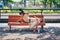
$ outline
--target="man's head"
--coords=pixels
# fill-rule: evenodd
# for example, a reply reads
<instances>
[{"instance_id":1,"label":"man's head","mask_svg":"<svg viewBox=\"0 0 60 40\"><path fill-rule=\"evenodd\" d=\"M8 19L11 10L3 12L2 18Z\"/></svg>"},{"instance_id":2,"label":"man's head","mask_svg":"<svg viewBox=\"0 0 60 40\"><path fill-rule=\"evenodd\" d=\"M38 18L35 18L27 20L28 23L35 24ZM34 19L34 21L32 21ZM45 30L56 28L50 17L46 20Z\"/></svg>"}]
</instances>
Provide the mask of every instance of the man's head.
<instances>
[{"instance_id":1,"label":"man's head","mask_svg":"<svg viewBox=\"0 0 60 40\"><path fill-rule=\"evenodd\" d=\"M21 9L19 9L19 11L24 11Z\"/></svg>"},{"instance_id":2,"label":"man's head","mask_svg":"<svg viewBox=\"0 0 60 40\"><path fill-rule=\"evenodd\" d=\"M19 9L20 13L19 12L20 16L22 13L24 16L24 12L23 9Z\"/></svg>"}]
</instances>

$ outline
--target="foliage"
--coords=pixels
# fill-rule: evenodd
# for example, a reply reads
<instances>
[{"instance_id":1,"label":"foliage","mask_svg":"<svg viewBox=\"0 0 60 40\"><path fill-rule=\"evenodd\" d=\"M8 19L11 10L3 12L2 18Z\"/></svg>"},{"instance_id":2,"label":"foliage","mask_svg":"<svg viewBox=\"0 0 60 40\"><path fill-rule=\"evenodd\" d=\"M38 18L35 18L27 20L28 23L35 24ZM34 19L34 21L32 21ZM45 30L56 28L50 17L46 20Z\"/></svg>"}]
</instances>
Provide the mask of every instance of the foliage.
<instances>
[{"instance_id":1,"label":"foliage","mask_svg":"<svg viewBox=\"0 0 60 40\"><path fill-rule=\"evenodd\" d=\"M0 10L0 12L7 13L18 13L20 11L18 10ZM53 10L43 10L43 13L54 13L55 12L56 13L60 13L60 10L55 11ZM41 10L24 10L24 12L35 13L41 13Z\"/></svg>"},{"instance_id":2,"label":"foliage","mask_svg":"<svg viewBox=\"0 0 60 40\"><path fill-rule=\"evenodd\" d=\"M60 0L43 0L41 1L42 3L47 5L48 4L52 5L53 4L56 8L57 6L57 4L60 3Z\"/></svg>"},{"instance_id":3,"label":"foliage","mask_svg":"<svg viewBox=\"0 0 60 40\"><path fill-rule=\"evenodd\" d=\"M6 0L4 1L13 3L13 1L11 0Z\"/></svg>"},{"instance_id":4,"label":"foliage","mask_svg":"<svg viewBox=\"0 0 60 40\"><path fill-rule=\"evenodd\" d=\"M60 0L56 0L59 2L56 3L60 4Z\"/></svg>"}]
</instances>

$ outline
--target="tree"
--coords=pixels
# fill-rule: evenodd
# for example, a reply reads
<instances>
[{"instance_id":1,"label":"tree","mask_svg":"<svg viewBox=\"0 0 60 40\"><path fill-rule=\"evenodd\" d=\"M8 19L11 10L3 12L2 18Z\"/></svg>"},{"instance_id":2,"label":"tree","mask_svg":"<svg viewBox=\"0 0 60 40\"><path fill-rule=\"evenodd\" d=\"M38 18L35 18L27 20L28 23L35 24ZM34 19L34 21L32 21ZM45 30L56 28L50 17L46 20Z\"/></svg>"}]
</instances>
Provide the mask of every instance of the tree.
<instances>
[{"instance_id":1,"label":"tree","mask_svg":"<svg viewBox=\"0 0 60 40\"><path fill-rule=\"evenodd\" d=\"M59 2L60 3L59 1L60 1L60 0L46 0L42 0L42 2L45 6L45 8L47 4L50 4L50 8L52 8L52 3L56 8L58 3Z\"/></svg>"},{"instance_id":2,"label":"tree","mask_svg":"<svg viewBox=\"0 0 60 40\"><path fill-rule=\"evenodd\" d=\"M3 0L4 5L7 5L9 1L10 2L13 3L13 1L11 0Z\"/></svg>"},{"instance_id":3,"label":"tree","mask_svg":"<svg viewBox=\"0 0 60 40\"><path fill-rule=\"evenodd\" d=\"M47 0L42 0L42 2L41 0L42 4L44 4L45 9L46 7Z\"/></svg>"},{"instance_id":4,"label":"tree","mask_svg":"<svg viewBox=\"0 0 60 40\"><path fill-rule=\"evenodd\" d=\"M57 8L60 8L60 0L57 0Z\"/></svg>"}]
</instances>

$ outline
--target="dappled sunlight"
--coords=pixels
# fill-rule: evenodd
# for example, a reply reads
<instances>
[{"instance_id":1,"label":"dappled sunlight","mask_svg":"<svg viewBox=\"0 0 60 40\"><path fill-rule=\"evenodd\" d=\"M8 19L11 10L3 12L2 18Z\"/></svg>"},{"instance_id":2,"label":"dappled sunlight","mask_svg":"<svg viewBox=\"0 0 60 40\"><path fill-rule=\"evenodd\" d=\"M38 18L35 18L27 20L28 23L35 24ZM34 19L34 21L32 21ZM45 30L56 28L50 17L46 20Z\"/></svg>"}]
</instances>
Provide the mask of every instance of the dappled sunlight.
<instances>
[{"instance_id":1,"label":"dappled sunlight","mask_svg":"<svg viewBox=\"0 0 60 40\"><path fill-rule=\"evenodd\" d=\"M17 30L19 29L10 31L6 30L4 30L6 31L2 30L6 28L1 28L0 26L0 37L1 35L2 39L21 39L26 40L24 39L28 40L32 39L30 40L56 40L60 39L60 28L59 27L49 26L48 28L44 28L44 30L47 32L39 33L40 34L36 33L38 32L34 33L33 32L29 30L23 30L21 31ZM11 37L12 35L12 38ZM6 38L6 37L7 37L8 38Z\"/></svg>"}]
</instances>

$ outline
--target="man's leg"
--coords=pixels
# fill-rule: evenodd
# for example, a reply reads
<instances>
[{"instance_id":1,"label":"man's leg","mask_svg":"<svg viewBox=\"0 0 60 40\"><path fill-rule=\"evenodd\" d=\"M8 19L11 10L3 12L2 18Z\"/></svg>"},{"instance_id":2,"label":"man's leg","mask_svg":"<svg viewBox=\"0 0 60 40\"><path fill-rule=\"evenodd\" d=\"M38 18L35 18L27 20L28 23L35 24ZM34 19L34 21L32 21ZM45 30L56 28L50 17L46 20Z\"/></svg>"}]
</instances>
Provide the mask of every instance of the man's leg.
<instances>
[{"instance_id":1,"label":"man's leg","mask_svg":"<svg viewBox=\"0 0 60 40\"><path fill-rule=\"evenodd\" d=\"M33 32L35 33L37 29L37 25L35 25L34 28Z\"/></svg>"}]
</instances>

